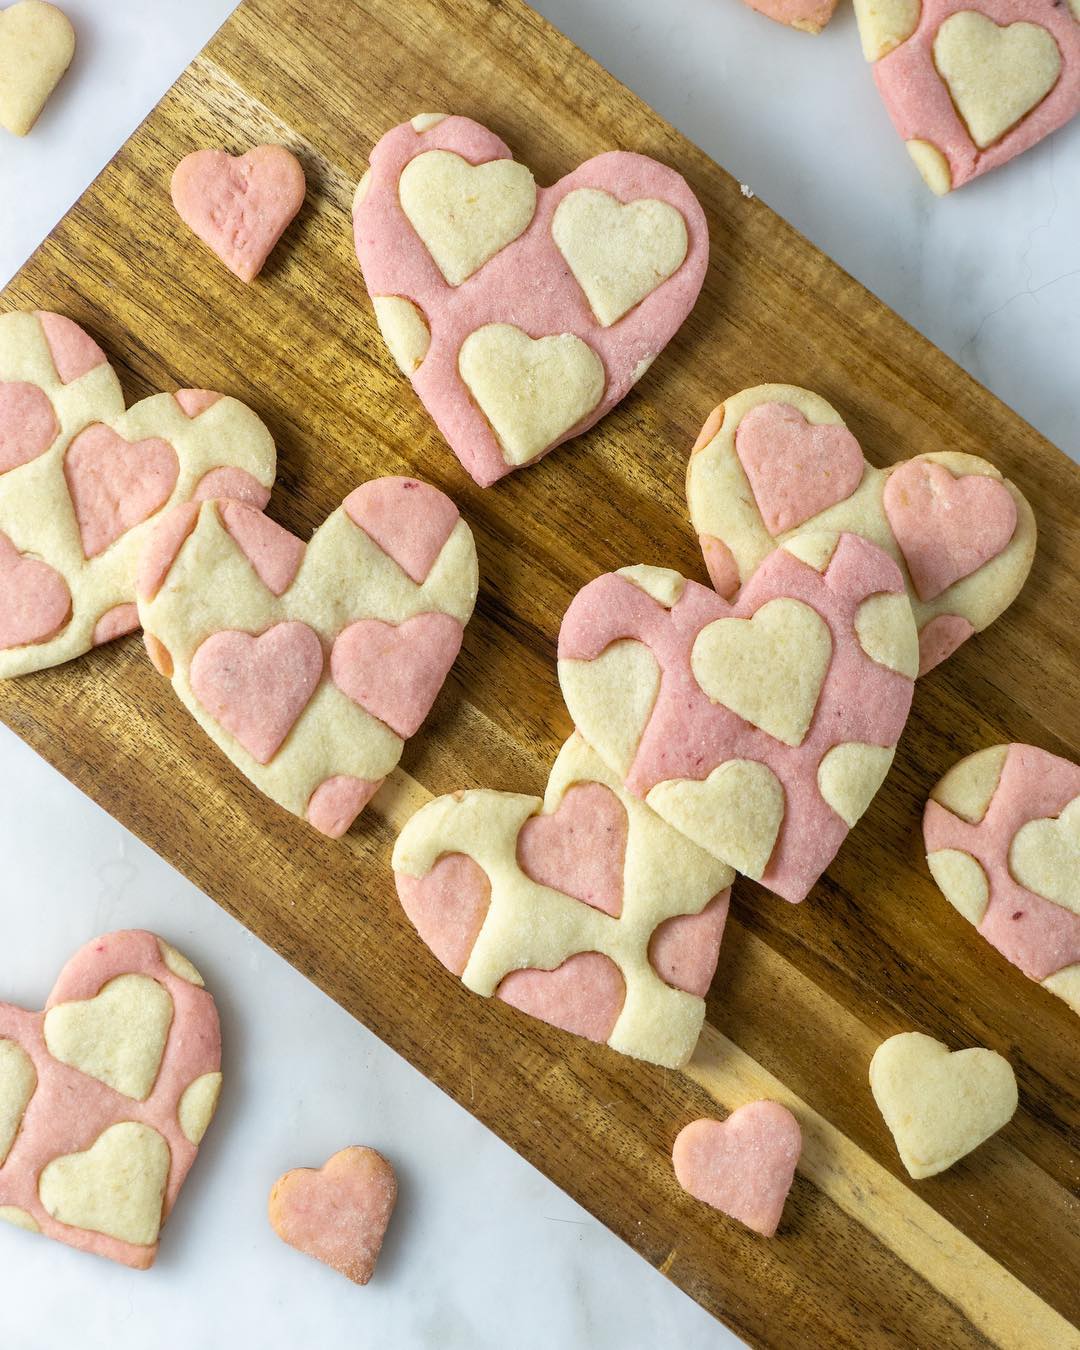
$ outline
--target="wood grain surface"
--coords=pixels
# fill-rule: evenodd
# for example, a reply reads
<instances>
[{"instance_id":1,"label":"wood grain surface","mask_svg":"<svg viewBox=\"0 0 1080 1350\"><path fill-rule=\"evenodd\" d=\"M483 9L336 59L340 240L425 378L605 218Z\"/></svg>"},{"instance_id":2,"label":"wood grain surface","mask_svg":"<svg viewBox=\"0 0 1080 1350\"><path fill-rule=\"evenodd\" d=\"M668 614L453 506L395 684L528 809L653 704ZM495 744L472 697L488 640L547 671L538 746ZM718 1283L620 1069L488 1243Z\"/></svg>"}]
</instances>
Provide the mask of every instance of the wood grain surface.
<instances>
[{"instance_id":1,"label":"wood grain surface","mask_svg":"<svg viewBox=\"0 0 1080 1350\"><path fill-rule=\"evenodd\" d=\"M58 768L739 1334L766 1346L1080 1346L1080 1155L1076 1015L1001 959L940 897L921 860L918 825L927 790L956 758L993 742L1022 739L1075 758L1080 754L1080 547L1077 530L1080 471L642 104L517 0L247 0L6 291L4 306L55 308L88 327L118 365L129 399L180 386L217 388L251 403L276 434L281 468L269 513L304 536L362 479L414 472L452 494L477 534L483 588L456 670L394 777L344 841L330 842L263 799L199 732L133 638L0 690L0 715ZM600 572L638 561L664 564L706 580L682 498L686 455L707 412L726 394L767 379L807 385L831 399L878 464L932 449L983 453L1018 483L1035 507L1041 538L1032 578L1011 611L920 684L890 779L807 903L794 908L739 880L698 1054L681 1075L632 1062L472 995L438 967L397 906L388 861L395 828L426 795L475 785L538 793L570 724L557 688L553 647L562 613L577 589ZM605 148L637 149L680 169L709 214L713 256L703 295L685 327L628 399L589 434L486 492L467 479L382 347L352 249L349 202L371 146L388 127L424 110L457 110L490 125L546 183ZM868 1091L867 1064L880 1039L905 1028L1002 1051L1016 1068L1022 1105L1010 1126L943 1176L908 1181ZM266 139L294 147L308 172L309 199L257 283L245 288L184 230L168 205L169 172L186 151L211 144L239 151ZM685 1122L765 1093L792 1104L805 1130L806 1150L777 1240L764 1241L681 1193L671 1172L670 1144ZM509 1344L539 1345L538 1328L506 1328Z\"/></svg>"}]
</instances>

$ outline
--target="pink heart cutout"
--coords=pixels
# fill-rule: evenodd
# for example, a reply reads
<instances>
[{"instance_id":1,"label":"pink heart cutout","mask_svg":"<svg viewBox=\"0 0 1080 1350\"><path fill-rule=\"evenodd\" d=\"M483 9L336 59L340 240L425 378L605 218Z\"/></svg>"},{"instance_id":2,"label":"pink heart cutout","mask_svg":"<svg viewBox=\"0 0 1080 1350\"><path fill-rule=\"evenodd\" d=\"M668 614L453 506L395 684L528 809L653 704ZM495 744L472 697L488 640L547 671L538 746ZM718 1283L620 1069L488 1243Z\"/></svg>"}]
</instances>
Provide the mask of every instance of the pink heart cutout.
<instances>
[{"instance_id":1,"label":"pink heart cutout","mask_svg":"<svg viewBox=\"0 0 1080 1350\"><path fill-rule=\"evenodd\" d=\"M0 382L0 474L32 461L46 451L59 433L60 426L49 398L38 386L25 382Z\"/></svg>"},{"instance_id":2,"label":"pink heart cutout","mask_svg":"<svg viewBox=\"0 0 1080 1350\"><path fill-rule=\"evenodd\" d=\"M773 537L792 529L836 503L846 500L860 484L864 467L862 451L854 435L844 425L810 424L799 409L776 402L757 405L741 419L736 434L735 447L768 531Z\"/></svg>"},{"instance_id":3,"label":"pink heart cutout","mask_svg":"<svg viewBox=\"0 0 1080 1350\"><path fill-rule=\"evenodd\" d=\"M557 890L617 918L622 911L623 877L628 828L626 810L615 794L601 783L576 784L567 791L554 814L534 816L523 825L517 840L518 865L533 880Z\"/></svg>"},{"instance_id":4,"label":"pink heart cutout","mask_svg":"<svg viewBox=\"0 0 1080 1350\"><path fill-rule=\"evenodd\" d=\"M554 970L527 969L513 972L502 978L495 995L517 1009L557 1028L599 1043L607 1041L620 1014L625 998L625 982L619 969L608 956L596 952L583 952L570 957Z\"/></svg>"},{"instance_id":5,"label":"pink heart cutout","mask_svg":"<svg viewBox=\"0 0 1080 1350\"><path fill-rule=\"evenodd\" d=\"M20 554L5 534L0 533L0 649L43 642L55 636L67 623L71 612L71 595L65 579L51 566L37 559Z\"/></svg>"},{"instance_id":6,"label":"pink heart cutout","mask_svg":"<svg viewBox=\"0 0 1080 1350\"><path fill-rule=\"evenodd\" d=\"M738 1108L723 1122L704 1118L687 1125L676 1138L672 1152L673 1166L680 1186L696 1198L743 1223L766 1238L775 1235L802 1148L801 1130L794 1116L784 1107L772 1101L755 1101Z\"/></svg>"},{"instance_id":7,"label":"pink heart cutout","mask_svg":"<svg viewBox=\"0 0 1080 1350\"><path fill-rule=\"evenodd\" d=\"M98 556L125 533L151 516L166 502L176 486L180 465L173 447L158 437L131 443L100 422L85 429L71 441L64 459L65 477L78 524L84 556L88 559Z\"/></svg>"}]
</instances>

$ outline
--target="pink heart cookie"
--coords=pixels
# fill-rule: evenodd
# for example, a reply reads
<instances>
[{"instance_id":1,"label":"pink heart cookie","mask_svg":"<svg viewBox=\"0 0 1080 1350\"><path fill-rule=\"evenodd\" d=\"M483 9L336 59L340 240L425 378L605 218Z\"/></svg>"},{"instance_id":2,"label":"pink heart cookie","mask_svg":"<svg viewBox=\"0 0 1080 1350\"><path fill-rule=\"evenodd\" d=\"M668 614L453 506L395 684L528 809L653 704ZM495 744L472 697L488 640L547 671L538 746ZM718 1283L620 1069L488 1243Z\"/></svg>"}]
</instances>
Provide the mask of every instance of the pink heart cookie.
<instances>
[{"instance_id":1,"label":"pink heart cookie","mask_svg":"<svg viewBox=\"0 0 1080 1350\"><path fill-rule=\"evenodd\" d=\"M62 970L43 1012L34 1014L0 1003L0 1219L135 1268L149 1268L156 1256L159 1230L172 1209L216 1107L221 1084L219 1024L214 1002L197 971L181 953L146 931L124 931L97 938L78 951Z\"/></svg>"},{"instance_id":2,"label":"pink heart cookie","mask_svg":"<svg viewBox=\"0 0 1080 1350\"><path fill-rule=\"evenodd\" d=\"M674 1169L680 1186L695 1198L736 1219L767 1238L776 1233L803 1146L799 1123L788 1109L772 1101L755 1101L739 1107L725 1120L699 1119L684 1127L675 1140L672 1153Z\"/></svg>"},{"instance_id":3,"label":"pink heart cookie","mask_svg":"<svg viewBox=\"0 0 1080 1350\"><path fill-rule=\"evenodd\" d=\"M1032 511L1019 491L988 462L973 455L949 451L933 452L880 471L864 461L858 443L835 410L820 396L794 386L764 385L731 396L710 415L693 449L687 471L687 494L691 515L715 587L721 595L732 596L773 549L798 529L846 530L860 534L891 554L904 568L920 641L920 675L928 672L972 635L988 626L1014 600L1032 567L1036 533Z\"/></svg>"},{"instance_id":4,"label":"pink heart cookie","mask_svg":"<svg viewBox=\"0 0 1080 1350\"><path fill-rule=\"evenodd\" d=\"M179 216L241 281L250 282L258 275L271 251L302 206L307 188L303 169L295 156L281 145L262 145L236 158L220 150L206 149L186 155L175 168L171 182L172 202Z\"/></svg>"},{"instance_id":5,"label":"pink heart cookie","mask_svg":"<svg viewBox=\"0 0 1080 1350\"><path fill-rule=\"evenodd\" d=\"M398 892L404 911L437 958L473 992L497 998L552 1025L641 1059L678 1068L693 1052L704 1017L704 998L715 971L728 905L732 871L682 837L627 792L591 748L577 735L565 743L549 775L545 800L482 789L437 798L414 815L401 832L392 857Z\"/></svg>"},{"instance_id":6,"label":"pink heart cookie","mask_svg":"<svg viewBox=\"0 0 1080 1350\"><path fill-rule=\"evenodd\" d=\"M387 133L376 146L354 202L354 244L386 343L464 467L484 487L591 427L622 399L676 332L697 299L708 261L707 229L702 209L678 173L641 155L614 151L592 159L549 188L539 188L498 137L465 117L426 114Z\"/></svg>"},{"instance_id":7,"label":"pink heart cookie","mask_svg":"<svg viewBox=\"0 0 1080 1350\"><path fill-rule=\"evenodd\" d=\"M1022 153L1065 124L1080 110L1080 9L1075 0L920 0L855 0L864 51L891 119L929 188L940 196Z\"/></svg>"},{"instance_id":8,"label":"pink heart cookie","mask_svg":"<svg viewBox=\"0 0 1080 1350\"><path fill-rule=\"evenodd\" d=\"M397 1196L397 1184L393 1167L381 1154L370 1148L354 1146L337 1151L320 1169L298 1168L285 1173L272 1187L268 1207L271 1226L284 1242L328 1265L359 1285L368 1283L373 1274Z\"/></svg>"},{"instance_id":9,"label":"pink heart cookie","mask_svg":"<svg viewBox=\"0 0 1080 1350\"><path fill-rule=\"evenodd\" d=\"M185 390L152 396L125 411L120 385L103 352L81 328L62 316L38 312L0 315L0 564L10 584L0 588L0 679L56 665L138 627L132 581L135 555L152 522L170 505L223 492L265 506L277 466L273 441L262 422L242 403L205 390Z\"/></svg>"},{"instance_id":10,"label":"pink heart cookie","mask_svg":"<svg viewBox=\"0 0 1080 1350\"><path fill-rule=\"evenodd\" d=\"M1063 999L1080 1014L1080 766L1030 745L1002 744L978 752L955 764L934 788L924 814L923 827L928 864L945 897L1008 960Z\"/></svg>"},{"instance_id":11,"label":"pink heart cookie","mask_svg":"<svg viewBox=\"0 0 1080 1350\"><path fill-rule=\"evenodd\" d=\"M777 22L814 35L819 34L829 22L836 8L837 0L743 0L749 7Z\"/></svg>"},{"instance_id":12,"label":"pink heart cookie","mask_svg":"<svg viewBox=\"0 0 1080 1350\"><path fill-rule=\"evenodd\" d=\"M140 556L137 581L139 613L151 657L206 733L263 792L331 837L342 835L399 760L405 741L423 722L457 654L477 592L477 563L471 532L447 497L415 479L384 478L361 485L322 524L307 545L252 507L230 500L181 505L164 516Z\"/></svg>"},{"instance_id":13,"label":"pink heart cookie","mask_svg":"<svg viewBox=\"0 0 1080 1350\"><path fill-rule=\"evenodd\" d=\"M792 902L803 900L872 799L888 770L909 710L918 655L914 628L899 569L883 552L856 535L797 534L765 561L732 603L666 569L636 567L600 577L577 594L564 617L559 640L559 673L564 699L577 727L634 794L707 852Z\"/></svg>"}]
</instances>

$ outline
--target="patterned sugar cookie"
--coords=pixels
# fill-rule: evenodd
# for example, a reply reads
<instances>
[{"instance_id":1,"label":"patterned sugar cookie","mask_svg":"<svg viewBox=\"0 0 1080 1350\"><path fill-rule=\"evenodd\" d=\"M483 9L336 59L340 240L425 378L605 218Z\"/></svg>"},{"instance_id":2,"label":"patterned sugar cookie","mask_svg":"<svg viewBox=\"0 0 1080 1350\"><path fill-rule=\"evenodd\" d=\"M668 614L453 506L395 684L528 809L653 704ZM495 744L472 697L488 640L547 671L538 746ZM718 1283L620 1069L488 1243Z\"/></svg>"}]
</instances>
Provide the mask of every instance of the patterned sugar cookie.
<instances>
[{"instance_id":1,"label":"patterned sugar cookie","mask_svg":"<svg viewBox=\"0 0 1080 1350\"><path fill-rule=\"evenodd\" d=\"M139 559L138 610L150 656L207 734L261 791L332 838L344 833L400 758L405 741L421 725L455 659L478 592L477 561L472 535L453 503L437 489L410 478L382 478L356 488L305 544L252 507L232 501L184 504L162 519Z\"/></svg>"},{"instance_id":2,"label":"patterned sugar cookie","mask_svg":"<svg viewBox=\"0 0 1080 1350\"><path fill-rule=\"evenodd\" d=\"M837 5L837 0L743 0L749 7L777 22L814 35L820 34L831 18Z\"/></svg>"},{"instance_id":3,"label":"patterned sugar cookie","mask_svg":"<svg viewBox=\"0 0 1080 1350\"><path fill-rule=\"evenodd\" d=\"M564 618L559 637L559 676L565 702L578 729L638 798L709 853L793 903L803 900L869 804L889 769L911 702L918 655L914 625L899 569L885 553L857 535L815 532L793 536L767 557L733 602L669 569L637 566L600 577L578 592Z\"/></svg>"},{"instance_id":4,"label":"patterned sugar cookie","mask_svg":"<svg viewBox=\"0 0 1080 1350\"><path fill-rule=\"evenodd\" d=\"M146 931L124 931L97 938L78 951L62 970L43 1013L32 1013L0 1003L0 1219L135 1268L148 1269L156 1255L160 1228L171 1211L216 1107L221 1084L219 1023L214 1003L195 967L170 945Z\"/></svg>"},{"instance_id":5,"label":"patterned sugar cookie","mask_svg":"<svg viewBox=\"0 0 1080 1350\"><path fill-rule=\"evenodd\" d=\"M267 502L277 466L273 439L259 418L241 402L199 389L154 395L125 410L119 382L101 349L79 326L59 315L37 312L0 315L0 679L57 665L138 627L133 585L136 553L154 520L172 504L213 496L232 496L261 507Z\"/></svg>"},{"instance_id":6,"label":"patterned sugar cookie","mask_svg":"<svg viewBox=\"0 0 1080 1350\"><path fill-rule=\"evenodd\" d=\"M21 0L0 10L0 125L16 135L24 136L32 129L49 97L70 64L75 51L75 34L70 22L60 9L42 0Z\"/></svg>"},{"instance_id":7,"label":"patterned sugar cookie","mask_svg":"<svg viewBox=\"0 0 1080 1350\"><path fill-rule=\"evenodd\" d=\"M934 193L941 196L1025 151L1070 120L1080 109L1080 0L854 0L865 55L892 120L924 180Z\"/></svg>"},{"instance_id":8,"label":"patterned sugar cookie","mask_svg":"<svg viewBox=\"0 0 1080 1350\"><path fill-rule=\"evenodd\" d=\"M1031 745L1001 744L978 752L957 763L935 786L925 812L923 826L928 863L937 884L951 904L1008 960L1080 1012L1080 767Z\"/></svg>"},{"instance_id":9,"label":"patterned sugar cookie","mask_svg":"<svg viewBox=\"0 0 1080 1350\"><path fill-rule=\"evenodd\" d=\"M1024 497L992 465L974 455L945 451L926 454L881 471L871 466L837 412L821 397L795 386L762 385L730 397L710 414L691 455L686 478L690 512L717 592L730 597L777 545L805 528L856 531L891 555L903 568L919 634L920 674L925 674L972 635L988 626L1015 598L1030 571L1036 540L1035 519Z\"/></svg>"},{"instance_id":10,"label":"patterned sugar cookie","mask_svg":"<svg viewBox=\"0 0 1080 1350\"><path fill-rule=\"evenodd\" d=\"M392 856L399 896L407 915L435 956L473 992L498 998L557 1027L657 1064L678 1068L688 1061L698 1040L727 913L732 871L693 845L632 796L578 735L563 746L551 771L544 799L488 790L472 790L438 798L416 813L401 832Z\"/></svg>"},{"instance_id":11,"label":"patterned sugar cookie","mask_svg":"<svg viewBox=\"0 0 1080 1350\"><path fill-rule=\"evenodd\" d=\"M354 201L355 248L386 344L466 470L484 487L591 427L621 400L674 335L697 299L709 257L704 213L684 180L673 170L635 153L611 152L590 160L548 189L539 186L496 135L463 116L421 115L387 133L376 146Z\"/></svg>"}]
</instances>

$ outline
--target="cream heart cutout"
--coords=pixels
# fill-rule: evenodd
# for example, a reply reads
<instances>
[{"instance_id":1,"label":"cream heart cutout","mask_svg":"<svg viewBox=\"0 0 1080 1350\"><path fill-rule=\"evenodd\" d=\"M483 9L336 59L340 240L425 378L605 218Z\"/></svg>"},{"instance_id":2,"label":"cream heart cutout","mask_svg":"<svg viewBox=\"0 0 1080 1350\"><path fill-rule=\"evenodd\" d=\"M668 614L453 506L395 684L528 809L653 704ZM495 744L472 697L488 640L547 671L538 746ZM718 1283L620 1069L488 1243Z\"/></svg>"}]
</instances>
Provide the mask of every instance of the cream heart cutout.
<instances>
[{"instance_id":1,"label":"cream heart cutout","mask_svg":"<svg viewBox=\"0 0 1080 1350\"><path fill-rule=\"evenodd\" d=\"M678 270L686 256L689 244L685 220L677 210L666 202L646 198L624 203L609 193L591 188L581 188L567 194L556 208L552 221L552 237L581 287L598 321L606 327L612 325Z\"/></svg>"},{"instance_id":2,"label":"cream heart cutout","mask_svg":"<svg viewBox=\"0 0 1080 1350\"><path fill-rule=\"evenodd\" d=\"M775 774L765 764L748 760L727 760L701 781L683 779L661 782L652 788L646 798L650 806L688 838L707 848L718 835L725 839L725 860L738 871L756 880L761 878L769 862L784 815L784 791Z\"/></svg>"},{"instance_id":3,"label":"cream heart cutout","mask_svg":"<svg viewBox=\"0 0 1080 1350\"><path fill-rule=\"evenodd\" d=\"M4 1163L20 1127L26 1107L32 1096L36 1085L37 1077L31 1058L18 1043L12 1040L0 1039L0 1167Z\"/></svg>"},{"instance_id":4,"label":"cream heart cutout","mask_svg":"<svg viewBox=\"0 0 1080 1350\"><path fill-rule=\"evenodd\" d=\"M874 1099L894 1138L902 1162L910 1175L918 1180L942 1172L1004 1126L1014 1115L1019 1100L1014 1073L1007 1060L992 1050L975 1048L954 1052L927 1035L913 1032L895 1035L878 1046L868 1071Z\"/></svg>"},{"instance_id":5,"label":"cream heart cutout","mask_svg":"<svg viewBox=\"0 0 1080 1350\"><path fill-rule=\"evenodd\" d=\"M1049 94L1061 74L1062 55L1052 34L1038 24L1023 22L1000 26L983 14L972 10L953 14L940 25L933 41L933 60L975 144L982 150L992 145L1019 122Z\"/></svg>"},{"instance_id":6,"label":"cream heart cutout","mask_svg":"<svg viewBox=\"0 0 1080 1350\"><path fill-rule=\"evenodd\" d=\"M0 11L0 125L19 136L26 135L32 128L50 95L71 62L75 47L75 35L71 23L58 8L41 0L22 0Z\"/></svg>"},{"instance_id":7,"label":"cream heart cutout","mask_svg":"<svg viewBox=\"0 0 1080 1350\"><path fill-rule=\"evenodd\" d=\"M170 1164L169 1146L158 1131L143 1123L126 1121L108 1127L86 1151L60 1156L44 1166L39 1181L39 1195L44 1209L54 1220L67 1226L103 1234L131 1245L150 1246L157 1241L163 1215L163 1205Z\"/></svg>"},{"instance_id":8,"label":"cream heart cutout","mask_svg":"<svg viewBox=\"0 0 1080 1350\"><path fill-rule=\"evenodd\" d=\"M1015 879L1032 892L1080 916L1080 795L1071 801L1057 817L1032 820L1018 830L1009 849L1009 867Z\"/></svg>"}]
</instances>

